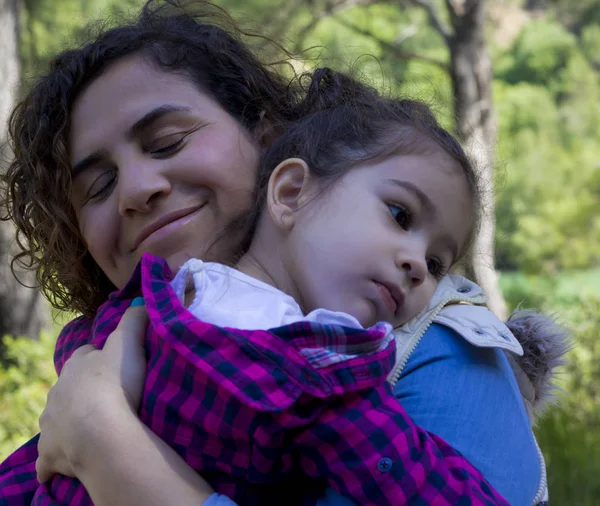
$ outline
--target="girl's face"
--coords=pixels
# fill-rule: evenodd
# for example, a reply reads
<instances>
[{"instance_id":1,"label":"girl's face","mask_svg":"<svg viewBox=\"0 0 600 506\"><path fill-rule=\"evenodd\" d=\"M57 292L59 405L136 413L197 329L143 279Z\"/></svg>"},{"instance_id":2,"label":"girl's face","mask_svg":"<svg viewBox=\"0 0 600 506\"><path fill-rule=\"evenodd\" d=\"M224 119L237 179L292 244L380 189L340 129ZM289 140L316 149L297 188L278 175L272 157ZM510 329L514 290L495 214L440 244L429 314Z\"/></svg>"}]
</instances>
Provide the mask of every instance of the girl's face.
<instances>
[{"instance_id":1,"label":"girl's face","mask_svg":"<svg viewBox=\"0 0 600 506\"><path fill-rule=\"evenodd\" d=\"M138 56L130 56L112 65L86 88L76 100L72 109L69 145L73 182L71 198L82 234L91 255L115 286L120 287L128 280L143 251L166 258L171 269L175 271L190 257L204 258L209 247L232 220L250 207L260 149L247 131L215 101L184 76L157 70ZM231 237L210 250L210 255L226 261L237 243L238 237Z\"/></svg>"},{"instance_id":2,"label":"girl's face","mask_svg":"<svg viewBox=\"0 0 600 506\"><path fill-rule=\"evenodd\" d=\"M365 164L351 170L308 204L297 211L286 249L288 256L287 269L296 285L296 296L306 311L321 308L349 313L357 318L362 325L369 326L378 321L387 321L399 326L425 308L434 293L440 279L457 260L473 225L472 200L468 185L460 167L442 151L436 149L428 154L393 156L381 162Z\"/></svg>"}]
</instances>

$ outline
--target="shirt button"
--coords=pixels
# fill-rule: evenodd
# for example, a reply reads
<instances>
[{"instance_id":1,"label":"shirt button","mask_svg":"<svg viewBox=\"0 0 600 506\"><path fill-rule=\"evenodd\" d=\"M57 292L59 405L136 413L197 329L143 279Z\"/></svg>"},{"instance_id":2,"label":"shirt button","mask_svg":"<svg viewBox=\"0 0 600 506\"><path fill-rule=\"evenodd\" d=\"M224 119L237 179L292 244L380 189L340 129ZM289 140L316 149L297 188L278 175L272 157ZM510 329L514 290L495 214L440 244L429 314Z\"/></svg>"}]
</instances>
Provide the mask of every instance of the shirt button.
<instances>
[{"instance_id":1,"label":"shirt button","mask_svg":"<svg viewBox=\"0 0 600 506\"><path fill-rule=\"evenodd\" d=\"M387 458L381 458L378 463L378 467L379 471L384 472L388 472L392 467L393 463L391 459Z\"/></svg>"},{"instance_id":2,"label":"shirt button","mask_svg":"<svg viewBox=\"0 0 600 506\"><path fill-rule=\"evenodd\" d=\"M188 266L188 271L193 274L202 272L204 269L204 262L198 259L194 258L193 258L189 260L188 259L187 268Z\"/></svg>"}]
</instances>

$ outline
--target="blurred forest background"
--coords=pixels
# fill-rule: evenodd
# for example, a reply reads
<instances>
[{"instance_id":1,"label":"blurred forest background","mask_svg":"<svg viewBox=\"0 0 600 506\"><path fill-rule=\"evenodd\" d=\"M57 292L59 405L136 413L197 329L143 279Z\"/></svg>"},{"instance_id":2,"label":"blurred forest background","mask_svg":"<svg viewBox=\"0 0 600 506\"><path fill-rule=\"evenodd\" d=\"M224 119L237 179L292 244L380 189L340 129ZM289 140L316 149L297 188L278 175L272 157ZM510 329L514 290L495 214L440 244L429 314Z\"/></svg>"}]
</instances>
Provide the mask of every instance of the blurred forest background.
<instances>
[{"instance_id":1,"label":"blurred forest background","mask_svg":"<svg viewBox=\"0 0 600 506\"><path fill-rule=\"evenodd\" d=\"M335 68L351 68L387 92L421 98L432 104L445 123L469 143L482 166L487 167L494 196L496 229L488 222L488 246L482 244L482 268L490 267L492 240L501 291L509 311L519 304L557 314L575 335L575 346L559 380L560 404L548 410L535 429L547 460L550 492L553 505L600 505L600 342L597 338L600 318L600 0L216 0L250 30L268 35L293 51L312 47L292 64L296 72L312 68L316 58ZM5 336L0 342L0 460L38 431L37 418L44 406L46 392L56 379L52 360L53 344L65 315L56 315L53 327L40 332L49 314L32 291L21 293L5 273L11 235L4 223L0 243L0 334L22 334L33 338ZM35 76L44 72L52 55L78 38L88 21L109 16L116 21L140 7L140 0L0 0L0 136L6 135L6 112ZM269 57L273 47L256 39L252 43ZM7 19L17 28L12 50ZM487 288L492 291L497 282L492 272ZM15 55L12 68L7 62L11 50ZM474 275L480 279L487 277L475 268ZM504 311L500 298L498 312Z\"/></svg>"}]
</instances>

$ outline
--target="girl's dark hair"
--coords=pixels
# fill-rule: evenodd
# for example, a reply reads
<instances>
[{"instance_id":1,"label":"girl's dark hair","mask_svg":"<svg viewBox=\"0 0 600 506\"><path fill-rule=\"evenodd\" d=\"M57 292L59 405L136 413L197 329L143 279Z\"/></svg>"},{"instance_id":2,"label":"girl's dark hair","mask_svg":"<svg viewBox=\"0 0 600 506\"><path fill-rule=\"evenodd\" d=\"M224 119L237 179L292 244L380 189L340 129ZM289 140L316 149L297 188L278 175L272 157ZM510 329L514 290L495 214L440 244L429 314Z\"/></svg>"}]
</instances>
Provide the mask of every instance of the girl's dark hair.
<instances>
[{"instance_id":1,"label":"girl's dark hair","mask_svg":"<svg viewBox=\"0 0 600 506\"><path fill-rule=\"evenodd\" d=\"M298 106L296 117L301 118L288 124L284 131L264 154L258 176L256 205L249 219L245 242L249 243L257 225L259 216L264 204L269 179L276 166L285 159L296 157L305 160L312 174L327 184L332 182L353 168L364 163L381 161L393 155L424 154L442 150L463 172L473 199L473 226L463 251L463 257L468 253L481 218L482 208L481 192L475 168L458 141L446 130L440 126L429 106L421 101L383 97L374 89L348 76L323 67L311 74L300 77L301 82L309 79L306 96Z\"/></svg>"},{"instance_id":2,"label":"girl's dark hair","mask_svg":"<svg viewBox=\"0 0 600 506\"><path fill-rule=\"evenodd\" d=\"M141 55L151 64L164 71L181 73L195 83L201 91L207 93L246 128L257 135L262 118L267 118L271 124L279 124L291 119L296 101L294 88L288 81L260 61L240 40L242 34L223 10L209 3L199 1L149 0L135 20L104 31L88 44L59 54L52 62L49 71L16 107L12 114L9 125L9 136L14 158L3 178L3 199L7 212L4 219L11 219L17 226L17 242L21 250L12 263L36 271L37 281L47 298L58 309L80 312L91 317L115 288L88 253L70 202L71 172L68 149L71 106L81 92L112 63L134 53Z\"/></svg>"}]
</instances>

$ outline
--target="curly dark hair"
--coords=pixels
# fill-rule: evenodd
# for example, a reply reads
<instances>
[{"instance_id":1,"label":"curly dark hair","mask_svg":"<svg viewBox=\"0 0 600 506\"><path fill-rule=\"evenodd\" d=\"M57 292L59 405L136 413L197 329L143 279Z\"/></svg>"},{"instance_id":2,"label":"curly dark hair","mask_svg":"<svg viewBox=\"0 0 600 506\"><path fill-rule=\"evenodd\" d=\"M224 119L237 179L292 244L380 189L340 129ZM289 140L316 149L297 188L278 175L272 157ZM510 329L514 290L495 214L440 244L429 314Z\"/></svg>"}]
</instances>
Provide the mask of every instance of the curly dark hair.
<instances>
[{"instance_id":1,"label":"curly dark hair","mask_svg":"<svg viewBox=\"0 0 600 506\"><path fill-rule=\"evenodd\" d=\"M19 266L36 272L37 281L44 294L55 308L92 316L115 288L87 251L70 201L71 169L68 148L71 107L78 95L113 62L133 53L141 54L151 64L164 71L177 72L188 77L204 92L209 94L230 114L251 132L256 132L264 116L275 125L289 120L296 100L293 82L257 58L241 40L244 34L222 9L207 2L176 0L149 0L135 19L110 29L105 29L86 45L60 53L51 63L50 69L15 108L9 121L9 141L14 157L2 179L2 198L6 212L2 219L14 221L17 229L16 241L21 251L12 259L12 267Z\"/></svg>"}]
</instances>

